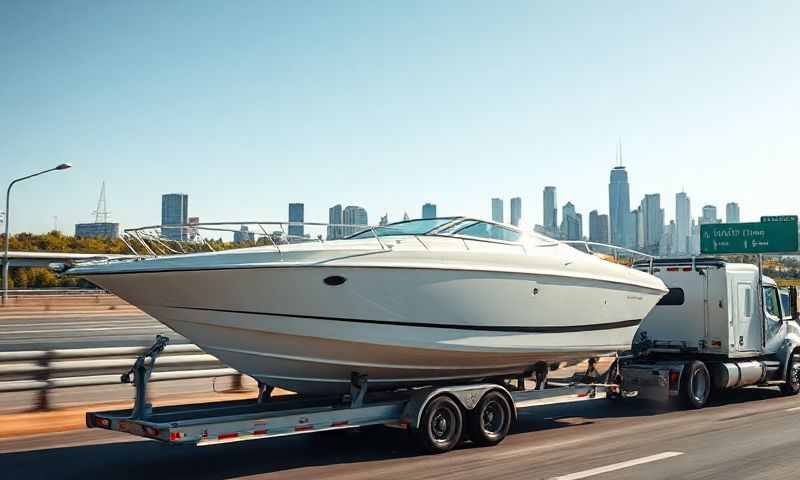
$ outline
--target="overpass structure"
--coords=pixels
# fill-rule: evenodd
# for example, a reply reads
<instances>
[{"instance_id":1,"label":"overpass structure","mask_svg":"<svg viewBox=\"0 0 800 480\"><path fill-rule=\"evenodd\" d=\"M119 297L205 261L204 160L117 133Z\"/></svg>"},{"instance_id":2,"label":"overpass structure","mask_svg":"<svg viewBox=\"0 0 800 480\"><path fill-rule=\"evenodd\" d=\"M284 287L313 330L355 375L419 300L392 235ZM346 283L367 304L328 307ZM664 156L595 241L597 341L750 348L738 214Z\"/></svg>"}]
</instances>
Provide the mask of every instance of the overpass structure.
<instances>
[{"instance_id":1,"label":"overpass structure","mask_svg":"<svg viewBox=\"0 0 800 480\"><path fill-rule=\"evenodd\" d=\"M78 261L136 258L134 255L110 254L90 254L76 253L54 252L30 251L9 251L9 268L22 267L47 267L52 263L70 263ZM2 261L2 252L0 252L0 264Z\"/></svg>"}]
</instances>

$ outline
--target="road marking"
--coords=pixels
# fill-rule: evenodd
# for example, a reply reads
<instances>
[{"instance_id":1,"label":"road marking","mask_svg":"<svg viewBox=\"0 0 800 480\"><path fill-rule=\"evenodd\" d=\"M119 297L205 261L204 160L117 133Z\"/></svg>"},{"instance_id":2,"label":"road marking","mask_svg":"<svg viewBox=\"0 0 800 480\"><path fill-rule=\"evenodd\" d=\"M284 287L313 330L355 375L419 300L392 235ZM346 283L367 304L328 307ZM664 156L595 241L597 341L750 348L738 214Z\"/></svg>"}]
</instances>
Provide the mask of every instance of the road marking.
<instances>
[{"instance_id":1,"label":"road marking","mask_svg":"<svg viewBox=\"0 0 800 480\"><path fill-rule=\"evenodd\" d=\"M630 467L638 465L657 461L685 454L682 452L664 452L659 454L649 456L596 468L557 477L554 477L550 480L576 480L585 478Z\"/></svg>"},{"instance_id":2,"label":"road marking","mask_svg":"<svg viewBox=\"0 0 800 480\"><path fill-rule=\"evenodd\" d=\"M800 407L795 407L787 409L786 408L786 412L791 412L800 411Z\"/></svg>"}]
</instances>

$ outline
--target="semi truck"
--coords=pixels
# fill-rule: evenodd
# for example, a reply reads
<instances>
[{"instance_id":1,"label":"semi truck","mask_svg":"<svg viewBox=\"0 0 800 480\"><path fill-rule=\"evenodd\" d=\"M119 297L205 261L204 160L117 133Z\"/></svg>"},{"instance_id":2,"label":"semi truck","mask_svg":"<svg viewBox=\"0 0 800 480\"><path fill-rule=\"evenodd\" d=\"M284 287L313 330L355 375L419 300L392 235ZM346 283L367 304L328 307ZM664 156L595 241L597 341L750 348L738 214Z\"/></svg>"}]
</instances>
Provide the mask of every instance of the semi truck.
<instances>
[{"instance_id":1,"label":"semi truck","mask_svg":"<svg viewBox=\"0 0 800 480\"><path fill-rule=\"evenodd\" d=\"M797 321L797 293L783 295L771 278L760 275L760 269L754 265L727 262L720 258L682 258L656 259L634 263L634 267L649 272L663 280L669 291L642 322L634 338L631 354L621 360L620 378L625 390L634 390L640 398L678 402L690 408L703 408L712 393L748 386L778 386L785 395L796 395L800 390L800 328Z\"/></svg>"}]
</instances>

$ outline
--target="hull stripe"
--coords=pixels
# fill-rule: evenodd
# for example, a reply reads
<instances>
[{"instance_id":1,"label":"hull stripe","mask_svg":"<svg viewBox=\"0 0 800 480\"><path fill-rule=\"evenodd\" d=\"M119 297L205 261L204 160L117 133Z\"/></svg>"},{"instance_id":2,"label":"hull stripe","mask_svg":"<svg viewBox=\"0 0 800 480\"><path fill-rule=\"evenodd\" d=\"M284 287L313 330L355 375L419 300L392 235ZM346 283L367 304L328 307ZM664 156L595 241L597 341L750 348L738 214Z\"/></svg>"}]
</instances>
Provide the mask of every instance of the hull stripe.
<instances>
[{"instance_id":1,"label":"hull stripe","mask_svg":"<svg viewBox=\"0 0 800 480\"><path fill-rule=\"evenodd\" d=\"M641 319L637 319L606 323L558 326L506 326L484 325L448 324L390 321L322 316L276 313L199 307L177 306L168 306L168 308L211 312L283 317L335 321L379 325L464 330L480 331L526 333L563 333L608 330L632 327L637 326L641 323Z\"/></svg>"}]
</instances>

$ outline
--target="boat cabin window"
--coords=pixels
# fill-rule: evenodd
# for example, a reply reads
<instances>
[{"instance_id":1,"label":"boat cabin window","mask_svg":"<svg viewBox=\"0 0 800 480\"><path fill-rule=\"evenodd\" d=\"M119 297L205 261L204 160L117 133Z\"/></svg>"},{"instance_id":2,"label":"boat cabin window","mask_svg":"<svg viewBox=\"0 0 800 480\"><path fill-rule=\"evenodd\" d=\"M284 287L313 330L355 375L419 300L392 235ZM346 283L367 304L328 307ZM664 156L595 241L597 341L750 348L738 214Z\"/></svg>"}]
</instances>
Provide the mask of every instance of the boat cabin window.
<instances>
[{"instance_id":1,"label":"boat cabin window","mask_svg":"<svg viewBox=\"0 0 800 480\"><path fill-rule=\"evenodd\" d=\"M520 241L521 233L517 231L499 225L478 221L466 226L447 233L457 235L483 238L513 242Z\"/></svg>"},{"instance_id":2,"label":"boat cabin window","mask_svg":"<svg viewBox=\"0 0 800 480\"><path fill-rule=\"evenodd\" d=\"M394 223L387 225L361 231L347 238L352 239L374 238L375 235L382 237L386 236L407 235L424 235L441 226L453 221L453 218L437 218L433 219L420 219Z\"/></svg>"},{"instance_id":3,"label":"boat cabin window","mask_svg":"<svg viewBox=\"0 0 800 480\"><path fill-rule=\"evenodd\" d=\"M779 303L780 303L777 289L773 287L764 287L764 303L765 309L768 314L781 319L781 315Z\"/></svg>"},{"instance_id":4,"label":"boat cabin window","mask_svg":"<svg viewBox=\"0 0 800 480\"><path fill-rule=\"evenodd\" d=\"M684 305L685 297L683 289L679 288L669 288L668 293L661 298L656 305L663 306L669 305L672 306Z\"/></svg>"}]
</instances>

